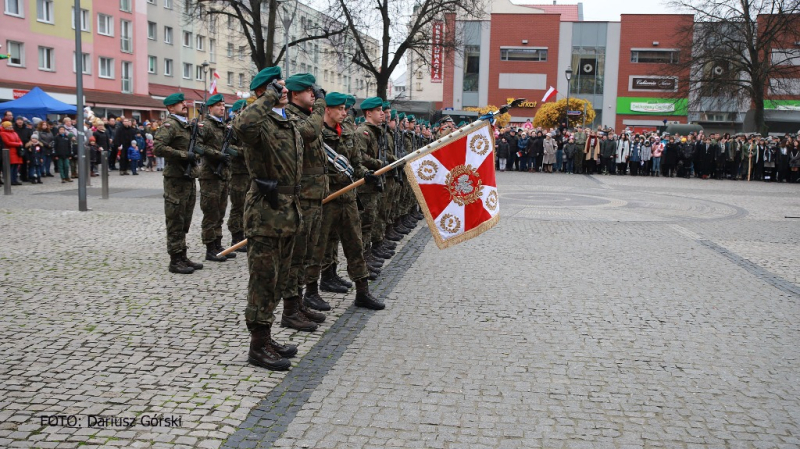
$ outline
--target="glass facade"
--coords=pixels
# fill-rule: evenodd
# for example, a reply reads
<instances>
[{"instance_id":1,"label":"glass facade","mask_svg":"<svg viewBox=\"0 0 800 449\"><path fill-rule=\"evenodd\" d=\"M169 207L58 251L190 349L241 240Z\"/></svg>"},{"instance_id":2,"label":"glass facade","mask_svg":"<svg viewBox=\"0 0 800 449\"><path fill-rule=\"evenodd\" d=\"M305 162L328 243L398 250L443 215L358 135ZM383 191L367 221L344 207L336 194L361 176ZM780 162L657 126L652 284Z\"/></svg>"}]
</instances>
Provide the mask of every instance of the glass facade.
<instances>
[{"instance_id":1,"label":"glass facade","mask_svg":"<svg viewBox=\"0 0 800 449\"><path fill-rule=\"evenodd\" d=\"M479 98L480 54L481 28L481 23L476 21L464 22L464 50L463 59L464 63L462 107L478 107Z\"/></svg>"}]
</instances>

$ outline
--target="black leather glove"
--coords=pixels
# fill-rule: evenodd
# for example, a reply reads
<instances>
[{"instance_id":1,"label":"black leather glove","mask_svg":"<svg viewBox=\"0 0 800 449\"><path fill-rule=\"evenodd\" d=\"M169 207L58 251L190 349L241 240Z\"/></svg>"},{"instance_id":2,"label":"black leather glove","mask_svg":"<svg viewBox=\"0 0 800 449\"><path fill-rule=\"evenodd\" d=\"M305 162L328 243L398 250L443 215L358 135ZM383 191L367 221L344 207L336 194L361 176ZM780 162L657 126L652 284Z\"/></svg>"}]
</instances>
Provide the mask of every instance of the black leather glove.
<instances>
[{"instance_id":1,"label":"black leather glove","mask_svg":"<svg viewBox=\"0 0 800 449\"><path fill-rule=\"evenodd\" d=\"M196 154L192 152L188 152L190 153L187 153L187 157L190 164L195 164L197 159Z\"/></svg>"},{"instance_id":2,"label":"black leather glove","mask_svg":"<svg viewBox=\"0 0 800 449\"><path fill-rule=\"evenodd\" d=\"M266 90L270 90L276 93L279 98L282 96L283 92L284 86L279 83L277 79L269 83Z\"/></svg>"},{"instance_id":3,"label":"black leather glove","mask_svg":"<svg viewBox=\"0 0 800 449\"><path fill-rule=\"evenodd\" d=\"M369 171L365 173L364 177L365 183L370 184L376 185L379 183L380 179L378 176L374 175L372 171Z\"/></svg>"},{"instance_id":4,"label":"black leather glove","mask_svg":"<svg viewBox=\"0 0 800 449\"><path fill-rule=\"evenodd\" d=\"M228 166L230 165L232 157L231 155L226 153L222 155L222 162L223 162Z\"/></svg>"},{"instance_id":5,"label":"black leather glove","mask_svg":"<svg viewBox=\"0 0 800 449\"><path fill-rule=\"evenodd\" d=\"M312 86L312 90L315 96L315 99L324 99L326 95L326 91L320 86L316 84Z\"/></svg>"}]
</instances>

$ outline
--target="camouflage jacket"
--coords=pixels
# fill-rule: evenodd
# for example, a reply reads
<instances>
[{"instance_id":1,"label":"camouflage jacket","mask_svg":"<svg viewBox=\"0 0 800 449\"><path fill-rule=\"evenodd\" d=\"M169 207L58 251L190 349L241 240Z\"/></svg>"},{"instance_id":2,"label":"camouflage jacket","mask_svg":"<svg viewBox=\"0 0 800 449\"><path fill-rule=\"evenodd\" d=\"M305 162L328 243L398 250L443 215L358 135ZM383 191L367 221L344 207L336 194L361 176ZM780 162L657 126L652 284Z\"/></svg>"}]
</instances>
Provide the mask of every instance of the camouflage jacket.
<instances>
[{"instance_id":1,"label":"camouflage jacket","mask_svg":"<svg viewBox=\"0 0 800 449\"><path fill-rule=\"evenodd\" d=\"M327 164L327 159L322 144L322 133L325 104L324 99L317 99L312 111L306 111L290 103L286 108L287 115L296 119L297 128L303 140L304 150L301 184L300 198L306 200L322 200L328 195L328 181L325 171Z\"/></svg>"},{"instance_id":2,"label":"camouflage jacket","mask_svg":"<svg viewBox=\"0 0 800 449\"><path fill-rule=\"evenodd\" d=\"M340 131L324 126L323 131L323 139L326 144L337 153L347 158L354 171L353 176L353 181L362 178L366 170L362 165L360 152L356 150L354 139L354 130L341 127ZM333 165L328 161L328 176L331 192L339 190L351 184L350 178L345 174L339 173ZM353 190L342 195L343 199L355 200L355 191Z\"/></svg>"},{"instance_id":3,"label":"camouflage jacket","mask_svg":"<svg viewBox=\"0 0 800 449\"><path fill-rule=\"evenodd\" d=\"M240 139L251 182L245 201L244 223L246 236L286 237L295 235L300 228L302 218L299 207L298 196L287 192L300 185L303 159L303 143L295 119L283 117L272 110L278 99L277 93L267 91L233 120L234 134ZM278 209L273 209L266 198L260 194L255 184L254 179L276 180L280 189L278 195Z\"/></svg>"},{"instance_id":4,"label":"camouflage jacket","mask_svg":"<svg viewBox=\"0 0 800 449\"><path fill-rule=\"evenodd\" d=\"M204 152L200 168L200 179L209 179L220 178L214 173L219 165L223 160L223 156L221 152L222 146L227 128L225 123L210 116L206 116L202 123L202 127L198 132L198 140L197 145L201 146ZM222 179L230 179L230 168L223 163L222 166Z\"/></svg>"},{"instance_id":5,"label":"camouflage jacket","mask_svg":"<svg viewBox=\"0 0 800 449\"><path fill-rule=\"evenodd\" d=\"M378 125L374 125L368 122L363 122L357 129L355 135L355 145L360 155L362 165L367 169L373 171L377 170L383 167L383 163L379 160L379 137L383 131ZM366 193L376 193L378 192L375 186L370 184L365 184L360 187L360 191Z\"/></svg>"},{"instance_id":6,"label":"camouflage jacket","mask_svg":"<svg viewBox=\"0 0 800 449\"><path fill-rule=\"evenodd\" d=\"M188 158L188 149L191 136L191 122L183 122L171 115L169 115L163 122L161 127L156 131L154 138L154 155L165 159L165 166L163 172L163 177L176 178L180 178L184 177L186 168L189 163ZM191 171L191 178L197 178L199 175L199 167L194 166Z\"/></svg>"},{"instance_id":7,"label":"camouflage jacket","mask_svg":"<svg viewBox=\"0 0 800 449\"><path fill-rule=\"evenodd\" d=\"M233 149L237 152L237 156L233 157L231 160L231 167L230 167L232 175L247 175L248 171L244 155L244 151L243 146L235 134L231 136L229 147Z\"/></svg>"},{"instance_id":8,"label":"camouflage jacket","mask_svg":"<svg viewBox=\"0 0 800 449\"><path fill-rule=\"evenodd\" d=\"M415 136L415 132L406 130L403 132L403 136L406 152L409 153L414 151L418 148L417 143Z\"/></svg>"}]
</instances>

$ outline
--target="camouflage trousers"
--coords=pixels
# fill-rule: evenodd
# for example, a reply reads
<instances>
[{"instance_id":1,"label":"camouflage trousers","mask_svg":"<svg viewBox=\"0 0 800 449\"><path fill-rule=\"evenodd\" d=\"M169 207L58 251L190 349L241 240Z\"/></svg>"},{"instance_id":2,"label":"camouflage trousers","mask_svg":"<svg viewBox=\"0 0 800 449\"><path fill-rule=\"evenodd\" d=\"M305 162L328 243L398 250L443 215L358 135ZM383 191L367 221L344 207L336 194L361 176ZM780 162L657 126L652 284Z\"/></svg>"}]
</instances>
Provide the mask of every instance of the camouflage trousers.
<instances>
[{"instance_id":1,"label":"camouflage trousers","mask_svg":"<svg viewBox=\"0 0 800 449\"><path fill-rule=\"evenodd\" d=\"M196 183L194 178L178 178L166 177L163 179L164 187L165 211L167 238L167 250L169 254L177 254L187 249L185 236L189 231L196 202Z\"/></svg>"},{"instance_id":2,"label":"camouflage trousers","mask_svg":"<svg viewBox=\"0 0 800 449\"><path fill-rule=\"evenodd\" d=\"M243 222L245 198L250 185L249 174L233 174L229 184L230 204L231 206L227 226L232 235L238 232L243 232Z\"/></svg>"},{"instance_id":3,"label":"camouflage trousers","mask_svg":"<svg viewBox=\"0 0 800 449\"><path fill-rule=\"evenodd\" d=\"M362 242L365 251L372 241L371 238L377 215L378 215L381 193L363 192L359 192L358 196L361 201L364 208L360 213L362 236Z\"/></svg>"},{"instance_id":4,"label":"camouflage trousers","mask_svg":"<svg viewBox=\"0 0 800 449\"><path fill-rule=\"evenodd\" d=\"M289 272L289 279L283 291L283 297L288 298L298 296L298 288L304 287L306 283L305 275L307 266L313 257L313 251L319 239L322 219L322 211L321 200L305 200L301 199L300 202L302 217L302 226L294 238L294 245Z\"/></svg>"},{"instance_id":5,"label":"camouflage trousers","mask_svg":"<svg viewBox=\"0 0 800 449\"><path fill-rule=\"evenodd\" d=\"M312 260L306 271L306 282L313 282L319 279L322 266L327 253L332 231L337 232L341 240L347 261L348 276L355 281L366 278L369 274L364 257L359 213L355 199L343 199L339 197L322 206L322 223L320 229L318 241L314 248ZM333 248L338 251L338 246Z\"/></svg>"},{"instance_id":6,"label":"camouflage trousers","mask_svg":"<svg viewBox=\"0 0 800 449\"><path fill-rule=\"evenodd\" d=\"M274 311L281 299L281 294L288 280L289 269L293 251L294 237L267 237L257 236L248 238L248 249L247 253L249 276L247 303L245 311L245 319L249 329L253 325L271 325L275 320Z\"/></svg>"},{"instance_id":7,"label":"camouflage trousers","mask_svg":"<svg viewBox=\"0 0 800 449\"><path fill-rule=\"evenodd\" d=\"M404 179L404 183L401 189L400 200L400 216L405 215L409 213L413 210L417 203L416 198L404 173L403 172Z\"/></svg>"},{"instance_id":8,"label":"camouflage trousers","mask_svg":"<svg viewBox=\"0 0 800 449\"><path fill-rule=\"evenodd\" d=\"M338 230L333 226L329 233L324 258L321 267L322 272L332 266L335 268L338 264L338 251L340 240ZM360 225L360 212L359 214L359 227ZM363 250L363 240L362 242L362 252Z\"/></svg>"},{"instance_id":9,"label":"camouflage trousers","mask_svg":"<svg viewBox=\"0 0 800 449\"><path fill-rule=\"evenodd\" d=\"M394 219L392 213L399 194L400 184L393 178L388 175L385 185L385 189L380 200L378 216L373 227L372 234L372 244L380 243L384 238L387 227L393 223Z\"/></svg>"},{"instance_id":10,"label":"camouflage trousers","mask_svg":"<svg viewBox=\"0 0 800 449\"><path fill-rule=\"evenodd\" d=\"M215 239L222 237L222 225L227 207L228 195L228 181L220 178L212 178L208 179L200 179L200 207L203 214L201 225L202 229L201 235L203 244L213 243Z\"/></svg>"}]
</instances>

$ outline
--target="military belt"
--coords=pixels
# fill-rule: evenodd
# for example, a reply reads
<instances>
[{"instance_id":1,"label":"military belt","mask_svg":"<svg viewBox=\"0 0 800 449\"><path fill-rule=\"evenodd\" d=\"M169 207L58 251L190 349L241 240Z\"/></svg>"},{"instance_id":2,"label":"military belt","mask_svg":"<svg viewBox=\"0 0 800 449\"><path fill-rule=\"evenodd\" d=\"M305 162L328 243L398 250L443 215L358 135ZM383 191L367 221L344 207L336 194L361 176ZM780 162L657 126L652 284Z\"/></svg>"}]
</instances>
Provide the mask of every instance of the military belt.
<instances>
[{"instance_id":1,"label":"military belt","mask_svg":"<svg viewBox=\"0 0 800 449\"><path fill-rule=\"evenodd\" d=\"M303 168L302 175L319 175L326 174L326 168L323 166L319 166L321 167L317 167Z\"/></svg>"},{"instance_id":2,"label":"military belt","mask_svg":"<svg viewBox=\"0 0 800 449\"><path fill-rule=\"evenodd\" d=\"M300 189L301 189L301 185L297 185L293 186L278 186L276 191L280 194L287 195L299 195Z\"/></svg>"}]
</instances>

